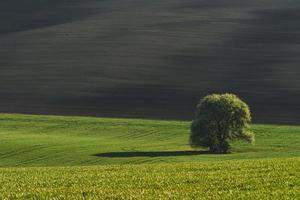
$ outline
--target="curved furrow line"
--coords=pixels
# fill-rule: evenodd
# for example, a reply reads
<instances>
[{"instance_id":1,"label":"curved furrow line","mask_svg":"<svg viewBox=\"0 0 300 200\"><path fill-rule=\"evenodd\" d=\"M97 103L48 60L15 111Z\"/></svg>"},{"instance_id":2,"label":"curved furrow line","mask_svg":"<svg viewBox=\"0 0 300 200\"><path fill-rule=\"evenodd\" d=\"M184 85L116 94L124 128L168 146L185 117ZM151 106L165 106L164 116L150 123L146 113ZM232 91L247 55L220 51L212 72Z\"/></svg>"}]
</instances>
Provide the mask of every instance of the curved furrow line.
<instances>
[{"instance_id":1,"label":"curved furrow line","mask_svg":"<svg viewBox=\"0 0 300 200\"><path fill-rule=\"evenodd\" d=\"M0 154L0 159L4 159L12 157L18 155L20 155L32 152L38 150L46 149L50 147L51 146L39 145L34 145L34 146L22 148L7 152L2 152L4 153Z\"/></svg>"}]
</instances>

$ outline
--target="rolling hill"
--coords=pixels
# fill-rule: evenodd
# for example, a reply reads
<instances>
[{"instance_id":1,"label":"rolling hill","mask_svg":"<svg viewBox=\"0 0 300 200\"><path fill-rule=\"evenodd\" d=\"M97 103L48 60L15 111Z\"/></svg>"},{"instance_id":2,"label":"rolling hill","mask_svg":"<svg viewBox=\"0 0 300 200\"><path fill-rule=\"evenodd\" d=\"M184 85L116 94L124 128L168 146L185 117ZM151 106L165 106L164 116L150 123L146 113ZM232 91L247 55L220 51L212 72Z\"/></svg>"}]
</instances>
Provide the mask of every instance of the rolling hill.
<instances>
[{"instance_id":1,"label":"rolling hill","mask_svg":"<svg viewBox=\"0 0 300 200\"><path fill-rule=\"evenodd\" d=\"M231 154L222 155L218 154L209 154L204 148L193 152L188 145L188 138L190 122L184 121L129 119L81 117L45 116L32 115L0 114L0 199L7 199L279 199L298 199L300 194L300 158L300 126L258 125L253 125L252 129L256 134L256 142L254 146L240 142L234 142Z\"/></svg>"},{"instance_id":2,"label":"rolling hill","mask_svg":"<svg viewBox=\"0 0 300 200\"><path fill-rule=\"evenodd\" d=\"M230 0L226 1L218 0L69 0L23 0L0 1L0 112L109 116L128 117L191 119L195 105L201 96L214 92L235 92L249 103L253 111L255 121L267 123L300 123L300 14L300 3L296 0L260 0L246 1Z\"/></svg>"},{"instance_id":3,"label":"rolling hill","mask_svg":"<svg viewBox=\"0 0 300 200\"><path fill-rule=\"evenodd\" d=\"M98 118L27 115L0 114L0 167L47 167L70 166L104 165L145 164L187 163L196 162L201 163L209 161L242 160L277 159L299 157L300 153L300 128L297 126L253 125L252 128L256 135L256 141L254 146L243 142L234 142L233 145L232 153L227 155L209 154L206 149L199 149L199 151L193 151L190 146L188 141L189 137L190 122L184 121L154 120Z\"/></svg>"}]
</instances>

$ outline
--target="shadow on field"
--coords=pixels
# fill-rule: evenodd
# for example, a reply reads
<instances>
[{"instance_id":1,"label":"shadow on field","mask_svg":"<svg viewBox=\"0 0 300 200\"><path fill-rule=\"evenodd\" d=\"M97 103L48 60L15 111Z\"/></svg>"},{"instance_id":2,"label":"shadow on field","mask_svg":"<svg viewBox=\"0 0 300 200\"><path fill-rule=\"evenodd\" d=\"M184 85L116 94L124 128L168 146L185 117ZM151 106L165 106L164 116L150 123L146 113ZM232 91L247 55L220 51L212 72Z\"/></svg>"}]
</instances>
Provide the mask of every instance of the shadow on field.
<instances>
[{"instance_id":1,"label":"shadow on field","mask_svg":"<svg viewBox=\"0 0 300 200\"><path fill-rule=\"evenodd\" d=\"M179 156L188 156L197 155L210 154L210 152L208 151L143 151L139 152L112 152L104 153L94 154L94 156L101 157L111 157L109 158L118 157L160 157Z\"/></svg>"}]
</instances>

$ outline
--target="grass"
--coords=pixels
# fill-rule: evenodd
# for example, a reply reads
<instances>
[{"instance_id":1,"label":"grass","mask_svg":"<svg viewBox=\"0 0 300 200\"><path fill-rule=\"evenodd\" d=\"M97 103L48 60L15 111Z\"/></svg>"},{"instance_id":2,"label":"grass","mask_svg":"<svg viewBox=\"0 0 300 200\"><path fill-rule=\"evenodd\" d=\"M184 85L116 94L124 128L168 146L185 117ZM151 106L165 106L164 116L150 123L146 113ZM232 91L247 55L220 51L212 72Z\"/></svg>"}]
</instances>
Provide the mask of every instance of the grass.
<instances>
[{"instance_id":1,"label":"grass","mask_svg":"<svg viewBox=\"0 0 300 200\"><path fill-rule=\"evenodd\" d=\"M100 118L78 117L68 117L25 115L0 114L0 167L25 166L68 166L79 165L83 166L90 165L123 164L162 163L192 162L201 161L216 161L238 159L279 158L283 158L296 157L300 155L300 127L294 126L258 125L253 125L252 129L256 134L256 144L253 146L247 143L237 142L233 143L233 153L226 155L216 155L208 154L203 151L195 154L190 147L188 143L189 131L190 122L184 121L143 120L137 119L122 119Z\"/></svg>"},{"instance_id":2,"label":"grass","mask_svg":"<svg viewBox=\"0 0 300 200\"><path fill-rule=\"evenodd\" d=\"M76 167L34 168L8 168L0 169L0 198L3 199L223 199L296 199L300 197L300 158L290 158L288 159L253 160L185 163L148 165L119 165Z\"/></svg>"},{"instance_id":3,"label":"grass","mask_svg":"<svg viewBox=\"0 0 300 200\"><path fill-rule=\"evenodd\" d=\"M188 146L188 139L190 122L184 121L149 120L50 116L7 114L0 114L0 199L296 199L300 197L300 127L294 126L264 125L253 125L252 129L256 134L256 142L254 146L241 142L233 142L233 153L226 155L215 155L206 153L205 148L195 152Z\"/></svg>"}]
</instances>

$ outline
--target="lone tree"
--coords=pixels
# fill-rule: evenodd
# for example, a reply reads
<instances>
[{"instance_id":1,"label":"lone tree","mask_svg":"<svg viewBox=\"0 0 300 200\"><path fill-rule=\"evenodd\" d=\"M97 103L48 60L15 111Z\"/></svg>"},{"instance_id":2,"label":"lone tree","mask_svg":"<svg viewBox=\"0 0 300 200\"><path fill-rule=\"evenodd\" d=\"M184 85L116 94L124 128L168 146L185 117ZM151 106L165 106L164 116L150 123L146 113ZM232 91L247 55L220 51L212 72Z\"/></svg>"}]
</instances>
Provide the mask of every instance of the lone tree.
<instances>
[{"instance_id":1,"label":"lone tree","mask_svg":"<svg viewBox=\"0 0 300 200\"><path fill-rule=\"evenodd\" d=\"M209 150L213 153L228 153L230 148L229 140L240 139L250 142L254 142L254 134L249 131L249 124L251 121L251 114L248 105L235 95L233 94L213 94L205 97L200 101L196 108L195 119L193 120L191 128L190 143L192 147L209 147Z\"/></svg>"}]
</instances>

